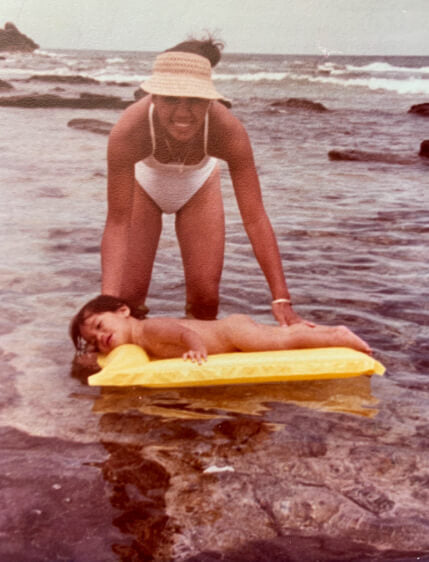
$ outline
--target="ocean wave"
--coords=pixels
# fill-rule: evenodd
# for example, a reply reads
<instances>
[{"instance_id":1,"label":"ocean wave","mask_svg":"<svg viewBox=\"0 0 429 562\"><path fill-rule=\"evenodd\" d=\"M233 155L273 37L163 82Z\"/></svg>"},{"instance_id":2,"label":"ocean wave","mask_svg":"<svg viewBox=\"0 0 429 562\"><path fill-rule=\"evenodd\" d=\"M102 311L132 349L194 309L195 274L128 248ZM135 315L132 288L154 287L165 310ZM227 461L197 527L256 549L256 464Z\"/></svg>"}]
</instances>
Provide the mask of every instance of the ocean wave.
<instances>
[{"instance_id":1,"label":"ocean wave","mask_svg":"<svg viewBox=\"0 0 429 562\"><path fill-rule=\"evenodd\" d=\"M106 63L111 64L116 64L126 62L124 58L120 57L112 57L114 58L110 58L106 59Z\"/></svg>"},{"instance_id":2,"label":"ocean wave","mask_svg":"<svg viewBox=\"0 0 429 562\"><path fill-rule=\"evenodd\" d=\"M346 64L342 65L334 62L326 62L318 66L318 72L327 72L333 75L352 73L367 74L393 74L398 73L416 75L429 74L429 67L427 66L418 67L400 66L396 66L386 62L374 62L361 66L350 64Z\"/></svg>"},{"instance_id":3,"label":"ocean wave","mask_svg":"<svg viewBox=\"0 0 429 562\"><path fill-rule=\"evenodd\" d=\"M61 54L53 52L45 51L41 49L36 49L33 53L33 54L43 56L41 57L53 58L57 58L61 59L62 58L67 58L71 55L63 54Z\"/></svg>"},{"instance_id":4,"label":"ocean wave","mask_svg":"<svg viewBox=\"0 0 429 562\"><path fill-rule=\"evenodd\" d=\"M150 76L141 74L132 74L116 72L111 72L104 70L99 70L101 71L91 73L91 76L100 82L105 83L109 82L122 83L134 83L138 84L146 80Z\"/></svg>"},{"instance_id":5,"label":"ocean wave","mask_svg":"<svg viewBox=\"0 0 429 562\"><path fill-rule=\"evenodd\" d=\"M343 79L330 76L320 76L316 77L299 75L289 76L298 81L304 80L315 83L319 83L337 85L345 87L361 87L373 90L383 90L393 92L400 94L429 94L429 81L421 78L407 79L394 79L370 77L368 78L353 78Z\"/></svg>"},{"instance_id":6,"label":"ocean wave","mask_svg":"<svg viewBox=\"0 0 429 562\"><path fill-rule=\"evenodd\" d=\"M287 78L290 75L286 72L256 72L254 73L232 74L216 74L214 77L215 80L224 81L240 81L249 82L272 81L281 81Z\"/></svg>"},{"instance_id":7,"label":"ocean wave","mask_svg":"<svg viewBox=\"0 0 429 562\"><path fill-rule=\"evenodd\" d=\"M394 92L401 94L429 94L429 80L420 77L400 78L392 78L372 76L366 76L362 73L355 76L344 74L331 75L333 74L320 75L302 74L290 72L256 72L258 73L230 74L220 74L215 76L213 80L226 81L257 82L280 82L285 80L298 81L305 81L316 83L336 85L344 87L362 87L371 90L382 90Z\"/></svg>"},{"instance_id":8,"label":"ocean wave","mask_svg":"<svg viewBox=\"0 0 429 562\"><path fill-rule=\"evenodd\" d=\"M352 71L380 73L392 72L397 73L410 73L429 74L429 67L410 67L396 66L389 63L383 62L374 62L367 65L361 66L350 65L346 65L347 70Z\"/></svg>"}]
</instances>

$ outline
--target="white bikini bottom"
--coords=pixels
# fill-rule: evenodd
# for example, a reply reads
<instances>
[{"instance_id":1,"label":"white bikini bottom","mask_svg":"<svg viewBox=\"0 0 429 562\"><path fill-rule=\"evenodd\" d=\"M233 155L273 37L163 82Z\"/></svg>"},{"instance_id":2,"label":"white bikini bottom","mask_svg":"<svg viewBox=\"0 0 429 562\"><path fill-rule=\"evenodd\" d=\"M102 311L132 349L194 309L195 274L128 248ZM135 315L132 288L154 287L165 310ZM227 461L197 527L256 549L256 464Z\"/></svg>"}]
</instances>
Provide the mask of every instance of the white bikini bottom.
<instances>
[{"instance_id":1,"label":"white bikini bottom","mask_svg":"<svg viewBox=\"0 0 429 562\"><path fill-rule=\"evenodd\" d=\"M140 161L135 164L135 178L141 187L164 213L169 214L175 213L181 209L205 183L213 171L217 164L217 158L206 156L199 164L186 166L173 163L165 164L158 161L152 156L150 156L143 161Z\"/></svg>"}]
</instances>

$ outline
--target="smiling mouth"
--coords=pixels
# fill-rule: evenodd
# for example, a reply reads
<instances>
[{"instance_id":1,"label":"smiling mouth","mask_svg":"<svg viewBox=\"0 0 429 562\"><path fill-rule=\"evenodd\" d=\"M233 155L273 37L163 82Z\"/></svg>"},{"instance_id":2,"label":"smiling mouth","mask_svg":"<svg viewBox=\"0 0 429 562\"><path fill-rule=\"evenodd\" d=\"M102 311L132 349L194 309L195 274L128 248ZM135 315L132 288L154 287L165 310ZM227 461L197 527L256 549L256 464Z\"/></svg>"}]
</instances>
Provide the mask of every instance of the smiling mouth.
<instances>
[{"instance_id":1,"label":"smiling mouth","mask_svg":"<svg viewBox=\"0 0 429 562\"><path fill-rule=\"evenodd\" d=\"M193 126L193 121L179 121L173 120L172 122L173 126L178 128L181 129L185 129L189 128Z\"/></svg>"}]
</instances>

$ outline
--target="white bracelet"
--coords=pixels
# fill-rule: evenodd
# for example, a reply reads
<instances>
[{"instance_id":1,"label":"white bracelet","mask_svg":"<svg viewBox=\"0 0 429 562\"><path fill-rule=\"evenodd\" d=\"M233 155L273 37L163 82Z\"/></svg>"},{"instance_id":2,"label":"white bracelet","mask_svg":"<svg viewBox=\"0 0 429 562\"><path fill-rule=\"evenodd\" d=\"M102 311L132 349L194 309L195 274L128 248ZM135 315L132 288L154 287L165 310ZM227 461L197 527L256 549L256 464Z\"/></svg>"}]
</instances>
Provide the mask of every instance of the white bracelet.
<instances>
[{"instance_id":1,"label":"white bracelet","mask_svg":"<svg viewBox=\"0 0 429 562\"><path fill-rule=\"evenodd\" d=\"M287 298L280 298L272 301L272 304L284 303L291 304L291 300Z\"/></svg>"}]
</instances>

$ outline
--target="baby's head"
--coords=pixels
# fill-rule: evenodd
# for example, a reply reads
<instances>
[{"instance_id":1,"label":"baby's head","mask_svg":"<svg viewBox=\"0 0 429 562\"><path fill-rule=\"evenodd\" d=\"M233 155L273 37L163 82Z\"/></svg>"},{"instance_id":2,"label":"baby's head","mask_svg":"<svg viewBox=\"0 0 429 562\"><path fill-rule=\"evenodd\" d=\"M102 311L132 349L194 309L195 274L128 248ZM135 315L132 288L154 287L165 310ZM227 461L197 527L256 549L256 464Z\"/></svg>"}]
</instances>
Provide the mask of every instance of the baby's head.
<instances>
[{"instance_id":1,"label":"baby's head","mask_svg":"<svg viewBox=\"0 0 429 562\"><path fill-rule=\"evenodd\" d=\"M88 344L92 344L84 336L82 332L83 328L91 324L91 319L105 313L122 313L122 311L128 311L126 316L132 316L136 318L140 318L144 317L145 313L132 307L124 300L108 295L100 295L85 304L73 318L70 324L70 335L75 347L79 351L84 351L88 349ZM95 347L95 351L99 350Z\"/></svg>"}]
</instances>

